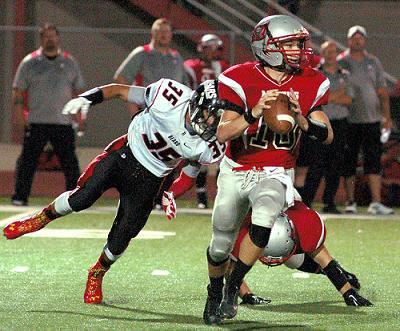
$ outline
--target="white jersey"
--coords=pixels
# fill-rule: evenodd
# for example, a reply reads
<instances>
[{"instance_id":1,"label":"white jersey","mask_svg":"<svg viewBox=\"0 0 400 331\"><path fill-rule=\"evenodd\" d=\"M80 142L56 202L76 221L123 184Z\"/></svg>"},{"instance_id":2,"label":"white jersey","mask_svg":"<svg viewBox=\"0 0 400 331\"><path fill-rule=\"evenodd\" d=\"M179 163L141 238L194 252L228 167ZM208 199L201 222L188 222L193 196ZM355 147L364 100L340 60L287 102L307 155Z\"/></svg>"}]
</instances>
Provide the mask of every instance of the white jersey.
<instances>
[{"instance_id":1,"label":"white jersey","mask_svg":"<svg viewBox=\"0 0 400 331\"><path fill-rule=\"evenodd\" d=\"M145 99L146 109L133 118L128 130L128 143L131 150L136 159L151 172L156 176L161 177L165 176L173 170L182 159L186 159L199 162L206 165L219 161L223 156L225 149L225 145L220 144L216 141L210 142L205 141L197 135L192 134L186 129L185 122L185 117L188 110L188 104L192 91L190 88L173 80L167 79L162 79L146 87Z\"/></svg>"}]
</instances>

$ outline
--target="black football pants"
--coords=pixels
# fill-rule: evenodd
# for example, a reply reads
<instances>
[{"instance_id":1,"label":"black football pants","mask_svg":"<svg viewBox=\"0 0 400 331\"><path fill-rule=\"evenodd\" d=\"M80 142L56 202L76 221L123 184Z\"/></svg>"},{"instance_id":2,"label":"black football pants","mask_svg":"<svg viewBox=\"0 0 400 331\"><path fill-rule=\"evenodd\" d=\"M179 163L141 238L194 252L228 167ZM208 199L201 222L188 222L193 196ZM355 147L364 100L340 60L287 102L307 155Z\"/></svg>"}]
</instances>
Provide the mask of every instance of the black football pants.
<instances>
[{"instance_id":1,"label":"black football pants","mask_svg":"<svg viewBox=\"0 0 400 331\"><path fill-rule=\"evenodd\" d=\"M39 157L42 152L45 145L49 142L52 144L54 151L59 158L63 171L65 175L66 189L71 191L75 186L80 173L78 161L75 152L75 136L72 126L68 125L32 124L25 130L22 152L17 161L15 177L15 189L13 199L18 200L27 201L30 194L31 188Z\"/></svg>"},{"instance_id":2,"label":"black football pants","mask_svg":"<svg viewBox=\"0 0 400 331\"><path fill-rule=\"evenodd\" d=\"M107 246L113 255L118 255L122 254L129 244L130 240L135 237L142 229L146 223L152 209L154 199L159 189L163 179L154 175L135 159L129 148L122 139L115 141L108 146L105 152L97 157L89 165L79 179L77 188L70 196L68 201L72 209L76 212L88 208L108 189L113 187L117 189L120 195L118 210L111 229L108 236ZM121 148L121 141L123 145Z\"/></svg>"}]
</instances>

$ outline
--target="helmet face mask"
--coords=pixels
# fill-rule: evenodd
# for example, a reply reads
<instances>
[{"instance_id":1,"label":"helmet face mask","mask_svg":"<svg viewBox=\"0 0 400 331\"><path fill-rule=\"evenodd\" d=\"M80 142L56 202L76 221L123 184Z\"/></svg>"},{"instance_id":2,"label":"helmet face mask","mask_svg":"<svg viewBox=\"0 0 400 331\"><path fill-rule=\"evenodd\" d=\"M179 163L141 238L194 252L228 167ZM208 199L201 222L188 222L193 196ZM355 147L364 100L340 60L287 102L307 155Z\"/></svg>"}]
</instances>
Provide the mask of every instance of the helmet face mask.
<instances>
[{"instance_id":1,"label":"helmet face mask","mask_svg":"<svg viewBox=\"0 0 400 331\"><path fill-rule=\"evenodd\" d=\"M208 80L199 85L199 86L192 94L189 104L190 125L199 137L206 141L213 141L217 138L215 136L221 115L224 109L224 104L218 99L217 80Z\"/></svg>"},{"instance_id":2,"label":"helmet face mask","mask_svg":"<svg viewBox=\"0 0 400 331\"><path fill-rule=\"evenodd\" d=\"M273 225L268 243L264 250L263 255L260 259L261 262L269 266L276 266L280 265L286 261L294 254L297 249L298 244L297 235L293 223L286 214L281 213Z\"/></svg>"},{"instance_id":3,"label":"helmet face mask","mask_svg":"<svg viewBox=\"0 0 400 331\"><path fill-rule=\"evenodd\" d=\"M283 15L276 15L266 17L259 22L254 29L252 35L251 47L254 55L264 66L272 67L277 70L291 72L298 70L306 63L308 56L312 54L312 48L306 48L306 42L309 38L309 33L298 21L289 16Z\"/></svg>"}]
</instances>

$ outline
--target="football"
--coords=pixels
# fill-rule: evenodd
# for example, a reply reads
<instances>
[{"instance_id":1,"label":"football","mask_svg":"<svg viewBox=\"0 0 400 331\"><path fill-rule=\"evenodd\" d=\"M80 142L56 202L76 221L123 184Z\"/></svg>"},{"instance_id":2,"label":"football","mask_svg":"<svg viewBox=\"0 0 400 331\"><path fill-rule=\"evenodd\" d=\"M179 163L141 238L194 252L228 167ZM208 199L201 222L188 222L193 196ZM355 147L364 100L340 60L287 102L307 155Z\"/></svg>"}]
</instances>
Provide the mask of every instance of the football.
<instances>
[{"instance_id":1,"label":"football","mask_svg":"<svg viewBox=\"0 0 400 331\"><path fill-rule=\"evenodd\" d=\"M279 134L285 134L291 131L295 125L295 113L290 107L289 98L287 95L280 93L276 100L268 103L272 108L265 110L263 115L266 125L273 131Z\"/></svg>"}]
</instances>

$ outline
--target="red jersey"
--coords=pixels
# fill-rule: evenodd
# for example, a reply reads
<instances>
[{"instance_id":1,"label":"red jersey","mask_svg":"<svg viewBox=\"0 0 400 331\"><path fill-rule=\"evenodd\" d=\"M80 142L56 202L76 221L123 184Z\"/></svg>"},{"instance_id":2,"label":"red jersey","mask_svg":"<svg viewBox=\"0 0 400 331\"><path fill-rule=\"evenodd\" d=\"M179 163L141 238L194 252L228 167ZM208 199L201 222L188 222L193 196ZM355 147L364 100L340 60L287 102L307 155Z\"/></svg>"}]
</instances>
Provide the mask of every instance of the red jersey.
<instances>
[{"instance_id":1,"label":"red jersey","mask_svg":"<svg viewBox=\"0 0 400 331\"><path fill-rule=\"evenodd\" d=\"M293 223L299 246L297 248L294 254L307 253L311 253L313 252L324 244L326 237L326 230L324 222L317 212L309 208L302 202L296 200L295 205L285 211L285 213ZM248 232L251 224L251 213L248 213L245 218L241 227L235 243L234 248L231 254L236 258L239 256L240 246L243 239Z\"/></svg>"},{"instance_id":2,"label":"red jersey","mask_svg":"<svg viewBox=\"0 0 400 331\"><path fill-rule=\"evenodd\" d=\"M206 80L210 79L214 79L218 77L222 72L229 68L229 64L222 60L216 60L208 63L200 59L189 59L184 62L185 70L187 71L189 78L189 86L193 89L197 88L197 86Z\"/></svg>"},{"instance_id":3,"label":"red jersey","mask_svg":"<svg viewBox=\"0 0 400 331\"><path fill-rule=\"evenodd\" d=\"M287 94L293 89L299 101L303 115L308 116L311 109L328 103L330 81L320 72L311 68L306 68L300 72L290 75L279 84L270 77L258 62L250 62L234 66L222 73L219 77L219 98L229 101L241 107L246 111L252 109L257 103L263 92L272 89L277 89ZM274 132L267 127L262 117L257 121L250 125L241 136L228 142L226 154L232 160L242 165L262 167L267 166L280 166L286 168L294 168L297 156L294 151L300 136L300 130L297 125L287 134L281 135Z\"/></svg>"}]
</instances>

